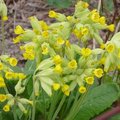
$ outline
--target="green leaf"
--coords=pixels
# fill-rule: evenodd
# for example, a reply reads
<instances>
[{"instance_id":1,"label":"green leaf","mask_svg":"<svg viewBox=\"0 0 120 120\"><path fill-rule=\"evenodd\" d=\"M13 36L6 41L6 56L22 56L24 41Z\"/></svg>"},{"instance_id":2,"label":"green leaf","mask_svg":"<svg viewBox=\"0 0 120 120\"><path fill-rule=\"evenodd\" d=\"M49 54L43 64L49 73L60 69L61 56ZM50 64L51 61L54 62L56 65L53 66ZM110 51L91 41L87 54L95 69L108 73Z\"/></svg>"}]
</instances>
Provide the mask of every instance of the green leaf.
<instances>
[{"instance_id":1,"label":"green leaf","mask_svg":"<svg viewBox=\"0 0 120 120\"><path fill-rule=\"evenodd\" d=\"M36 64L35 60L31 61L32 60L28 60L25 65L25 67L23 71L24 71L24 73L28 75L29 74L33 74L36 68Z\"/></svg>"},{"instance_id":2,"label":"green leaf","mask_svg":"<svg viewBox=\"0 0 120 120\"><path fill-rule=\"evenodd\" d=\"M13 117L12 112L7 112L7 113L3 111L0 111L0 120L13 120Z\"/></svg>"},{"instance_id":3,"label":"green leaf","mask_svg":"<svg viewBox=\"0 0 120 120\"><path fill-rule=\"evenodd\" d=\"M120 114L118 114L113 116L108 120L120 120Z\"/></svg>"},{"instance_id":4,"label":"green leaf","mask_svg":"<svg viewBox=\"0 0 120 120\"><path fill-rule=\"evenodd\" d=\"M104 7L109 11L113 11L114 7L113 0L104 0L105 7L104 5Z\"/></svg>"},{"instance_id":5,"label":"green leaf","mask_svg":"<svg viewBox=\"0 0 120 120\"><path fill-rule=\"evenodd\" d=\"M80 110L77 114L74 120L88 120L96 115L97 115L102 112L106 109L111 106L113 102L117 100L119 96L119 90L117 85L112 83L113 84L103 84L99 86L92 89L88 94L88 95L84 101L80 108Z\"/></svg>"},{"instance_id":6,"label":"green leaf","mask_svg":"<svg viewBox=\"0 0 120 120\"><path fill-rule=\"evenodd\" d=\"M46 83L43 81L41 81L41 86L46 93L50 96L52 95L52 91L51 86Z\"/></svg>"},{"instance_id":7,"label":"green leaf","mask_svg":"<svg viewBox=\"0 0 120 120\"><path fill-rule=\"evenodd\" d=\"M71 4L72 6L72 0L48 0L48 4L51 5L52 5L59 8L66 8L70 6Z\"/></svg>"}]
</instances>

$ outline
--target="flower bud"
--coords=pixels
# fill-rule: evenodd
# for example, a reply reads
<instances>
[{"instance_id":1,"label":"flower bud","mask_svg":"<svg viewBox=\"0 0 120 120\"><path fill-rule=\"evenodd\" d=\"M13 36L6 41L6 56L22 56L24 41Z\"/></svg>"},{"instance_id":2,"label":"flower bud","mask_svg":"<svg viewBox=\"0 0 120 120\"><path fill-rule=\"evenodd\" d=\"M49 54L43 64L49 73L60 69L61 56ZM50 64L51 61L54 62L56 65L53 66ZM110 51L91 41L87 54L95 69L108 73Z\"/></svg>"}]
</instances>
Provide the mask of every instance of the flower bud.
<instances>
[{"instance_id":1,"label":"flower bud","mask_svg":"<svg viewBox=\"0 0 120 120\"><path fill-rule=\"evenodd\" d=\"M39 89L40 85L39 80L36 80L34 84L35 94L35 96L39 96Z\"/></svg>"},{"instance_id":2,"label":"flower bud","mask_svg":"<svg viewBox=\"0 0 120 120\"><path fill-rule=\"evenodd\" d=\"M18 106L21 111L25 114L27 113L27 111L23 105L23 103L22 105L19 101L18 103Z\"/></svg>"},{"instance_id":3,"label":"flower bud","mask_svg":"<svg viewBox=\"0 0 120 120\"><path fill-rule=\"evenodd\" d=\"M24 92L25 88L25 87L20 86L22 85L22 83L20 79L15 87L15 90L17 94L20 94Z\"/></svg>"}]
</instances>

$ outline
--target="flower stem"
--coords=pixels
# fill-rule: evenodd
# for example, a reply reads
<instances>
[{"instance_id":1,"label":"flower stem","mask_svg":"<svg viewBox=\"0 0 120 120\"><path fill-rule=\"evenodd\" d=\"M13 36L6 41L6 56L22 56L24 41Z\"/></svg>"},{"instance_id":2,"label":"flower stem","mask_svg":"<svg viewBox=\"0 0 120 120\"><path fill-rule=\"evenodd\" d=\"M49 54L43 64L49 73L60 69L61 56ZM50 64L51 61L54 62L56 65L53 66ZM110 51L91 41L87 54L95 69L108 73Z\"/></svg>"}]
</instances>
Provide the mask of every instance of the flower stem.
<instances>
[{"instance_id":1,"label":"flower stem","mask_svg":"<svg viewBox=\"0 0 120 120\"><path fill-rule=\"evenodd\" d=\"M65 120L73 120L79 111L82 104L84 100L84 99L86 96L88 92L89 88L89 86L87 86L87 92L82 95L78 100L76 103L75 101L75 103L71 110L69 114Z\"/></svg>"},{"instance_id":2,"label":"flower stem","mask_svg":"<svg viewBox=\"0 0 120 120\"><path fill-rule=\"evenodd\" d=\"M33 94L32 99L33 97L33 103L32 116L32 120L35 120L35 113L36 107L35 94L35 89L34 86L35 88L34 83L35 80L33 76Z\"/></svg>"},{"instance_id":3,"label":"flower stem","mask_svg":"<svg viewBox=\"0 0 120 120\"><path fill-rule=\"evenodd\" d=\"M58 107L53 116L52 120L55 120L60 110L63 105L66 98L66 96L64 95Z\"/></svg>"}]
</instances>

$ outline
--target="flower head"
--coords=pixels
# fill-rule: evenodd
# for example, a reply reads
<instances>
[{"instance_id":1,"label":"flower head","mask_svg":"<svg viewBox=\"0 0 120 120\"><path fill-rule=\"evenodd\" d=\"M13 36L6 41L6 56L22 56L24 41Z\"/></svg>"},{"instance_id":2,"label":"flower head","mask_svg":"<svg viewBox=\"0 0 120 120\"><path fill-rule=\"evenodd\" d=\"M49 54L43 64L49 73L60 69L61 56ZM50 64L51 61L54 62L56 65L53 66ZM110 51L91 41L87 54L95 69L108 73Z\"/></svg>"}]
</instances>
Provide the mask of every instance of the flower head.
<instances>
[{"instance_id":1,"label":"flower head","mask_svg":"<svg viewBox=\"0 0 120 120\"><path fill-rule=\"evenodd\" d=\"M101 78L103 75L103 70L100 68L96 69L95 68L94 72L93 72L96 77Z\"/></svg>"},{"instance_id":2,"label":"flower head","mask_svg":"<svg viewBox=\"0 0 120 120\"><path fill-rule=\"evenodd\" d=\"M14 31L16 35L17 33L18 35L24 33L25 32L21 26L19 25L17 25Z\"/></svg>"},{"instance_id":3,"label":"flower head","mask_svg":"<svg viewBox=\"0 0 120 120\"><path fill-rule=\"evenodd\" d=\"M47 55L49 52L47 45L43 44L42 44L41 48L42 46L42 53L43 55Z\"/></svg>"},{"instance_id":4,"label":"flower head","mask_svg":"<svg viewBox=\"0 0 120 120\"><path fill-rule=\"evenodd\" d=\"M115 48L114 44L110 43L106 45L106 49L109 53L113 52Z\"/></svg>"},{"instance_id":5,"label":"flower head","mask_svg":"<svg viewBox=\"0 0 120 120\"><path fill-rule=\"evenodd\" d=\"M77 64L76 60L72 60L68 63L68 67L72 69L76 69L77 68Z\"/></svg>"},{"instance_id":6,"label":"flower head","mask_svg":"<svg viewBox=\"0 0 120 120\"><path fill-rule=\"evenodd\" d=\"M20 42L21 38L21 36L17 36L16 38L13 38L13 43L15 44Z\"/></svg>"},{"instance_id":7,"label":"flower head","mask_svg":"<svg viewBox=\"0 0 120 120\"><path fill-rule=\"evenodd\" d=\"M83 94L84 93L86 92L86 87L82 86L80 86L79 91L79 92Z\"/></svg>"},{"instance_id":8,"label":"flower head","mask_svg":"<svg viewBox=\"0 0 120 120\"><path fill-rule=\"evenodd\" d=\"M62 86L62 92L67 96L69 96L70 92L70 90L68 89L70 89L69 85L65 84Z\"/></svg>"},{"instance_id":9,"label":"flower head","mask_svg":"<svg viewBox=\"0 0 120 120\"><path fill-rule=\"evenodd\" d=\"M57 13L55 11L51 10L50 12L49 10L49 17L52 18L56 18L57 17Z\"/></svg>"},{"instance_id":10,"label":"flower head","mask_svg":"<svg viewBox=\"0 0 120 120\"><path fill-rule=\"evenodd\" d=\"M109 31L113 32L115 28L115 26L116 25L112 24L107 26L108 30L111 30Z\"/></svg>"},{"instance_id":11,"label":"flower head","mask_svg":"<svg viewBox=\"0 0 120 120\"><path fill-rule=\"evenodd\" d=\"M105 25L106 24L106 20L104 16L103 16L99 18L99 22L101 25Z\"/></svg>"},{"instance_id":12,"label":"flower head","mask_svg":"<svg viewBox=\"0 0 120 120\"><path fill-rule=\"evenodd\" d=\"M62 73L63 71L63 70L60 64L59 64L55 66L54 71L57 73Z\"/></svg>"},{"instance_id":13,"label":"flower head","mask_svg":"<svg viewBox=\"0 0 120 120\"><path fill-rule=\"evenodd\" d=\"M43 31L49 30L47 29L49 28L45 21L39 21L39 23Z\"/></svg>"},{"instance_id":14,"label":"flower head","mask_svg":"<svg viewBox=\"0 0 120 120\"><path fill-rule=\"evenodd\" d=\"M4 102L7 98L8 97L4 94L0 94L0 102Z\"/></svg>"},{"instance_id":15,"label":"flower head","mask_svg":"<svg viewBox=\"0 0 120 120\"><path fill-rule=\"evenodd\" d=\"M10 105L6 104L3 108L3 109L5 112L9 112L10 110Z\"/></svg>"},{"instance_id":16,"label":"flower head","mask_svg":"<svg viewBox=\"0 0 120 120\"><path fill-rule=\"evenodd\" d=\"M52 85L54 90L56 91L60 89L60 84L58 83L53 83L53 85Z\"/></svg>"},{"instance_id":17,"label":"flower head","mask_svg":"<svg viewBox=\"0 0 120 120\"><path fill-rule=\"evenodd\" d=\"M92 52L91 49L87 48L83 48L81 50L81 54L85 57L89 57L87 56L91 55Z\"/></svg>"},{"instance_id":18,"label":"flower head","mask_svg":"<svg viewBox=\"0 0 120 120\"><path fill-rule=\"evenodd\" d=\"M0 61L0 70L3 70L3 65Z\"/></svg>"},{"instance_id":19,"label":"flower head","mask_svg":"<svg viewBox=\"0 0 120 120\"><path fill-rule=\"evenodd\" d=\"M0 76L0 88L5 87L5 85L4 78Z\"/></svg>"},{"instance_id":20,"label":"flower head","mask_svg":"<svg viewBox=\"0 0 120 120\"><path fill-rule=\"evenodd\" d=\"M61 55L57 55L55 56L54 56L53 60L55 64L60 64L62 61L61 57L59 56Z\"/></svg>"},{"instance_id":21,"label":"flower head","mask_svg":"<svg viewBox=\"0 0 120 120\"><path fill-rule=\"evenodd\" d=\"M57 44L62 45L66 42L61 38L58 38L57 40Z\"/></svg>"},{"instance_id":22,"label":"flower head","mask_svg":"<svg viewBox=\"0 0 120 120\"><path fill-rule=\"evenodd\" d=\"M89 31L87 27L84 27L80 28L81 33L83 36L87 34L88 34Z\"/></svg>"},{"instance_id":23,"label":"flower head","mask_svg":"<svg viewBox=\"0 0 120 120\"><path fill-rule=\"evenodd\" d=\"M12 57L12 58L9 59L9 62L11 66L16 66L18 62L17 59Z\"/></svg>"},{"instance_id":24,"label":"flower head","mask_svg":"<svg viewBox=\"0 0 120 120\"><path fill-rule=\"evenodd\" d=\"M94 77L86 77L85 80L87 84L92 85L94 82Z\"/></svg>"},{"instance_id":25,"label":"flower head","mask_svg":"<svg viewBox=\"0 0 120 120\"><path fill-rule=\"evenodd\" d=\"M14 74L13 72L7 71L5 74L5 78L8 79L12 79Z\"/></svg>"},{"instance_id":26,"label":"flower head","mask_svg":"<svg viewBox=\"0 0 120 120\"><path fill-rule=\"evenodd\" d=\"M99 14L97 11L98 10L94 10L92 11L91 12L91 20L94 22L99 22L100 15Z\"/></svg>"}]
</instances>

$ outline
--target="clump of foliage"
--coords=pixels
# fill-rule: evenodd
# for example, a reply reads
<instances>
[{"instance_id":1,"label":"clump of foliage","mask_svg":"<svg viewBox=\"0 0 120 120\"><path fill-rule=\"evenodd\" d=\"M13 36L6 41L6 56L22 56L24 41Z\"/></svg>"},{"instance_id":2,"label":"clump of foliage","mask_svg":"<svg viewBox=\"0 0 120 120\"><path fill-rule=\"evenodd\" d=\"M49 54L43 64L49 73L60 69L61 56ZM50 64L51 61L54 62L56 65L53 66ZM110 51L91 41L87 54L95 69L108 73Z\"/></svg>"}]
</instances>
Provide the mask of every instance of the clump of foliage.
<instances>
[{"instance_id":1,"label":"clump of foliage","mask_svg":"<svg viewBox=\"0 0 120 120\"><path fill-rule=\"evenodd\" d=\"M115 33L111 40L105 43L99 34L100 31L105 29L114 32L114 24L107 25L105 16L100 16L99 12L95 9L91 11L89 9L89 4L80 0L75 6L75 13L71 16L65 16L64 14L58 13L53 10L49 11L49 17L57 20L49 25L44 21L40 21L34 16L30 17L29 20L33 29L26 29L19 25L15 29L14 31L17 36L13 40L14 43L24 42L24 45L20 46L20 50L22 51L24 59L27 60L25 67L18 67L17 64L18 62L16 58L5 55L0 55L0 87L1 91L0 98L0 102L3 102L0 106L2 110L1 118L16 120L20 119L25 120L36 120L41 118L48 120L62 119L69 120L88 120L93 117L97 115L112 105L113 102L119 98L119 87L117 83L119 76L118 72L120 68L120 33ZM77 42L72 41L70 40L73 35L76 38ZM89 43L94 40L98 47L94 47L96 46ZM1 14L2 18L7 16L5 13L5 15ZM4 118L6 114L11 117ZM5 5L3 1L0 3ZM103 82L99 85L99 81ZM4 8L0 12L4 11Z\"/></svg>"}]
</instances>

